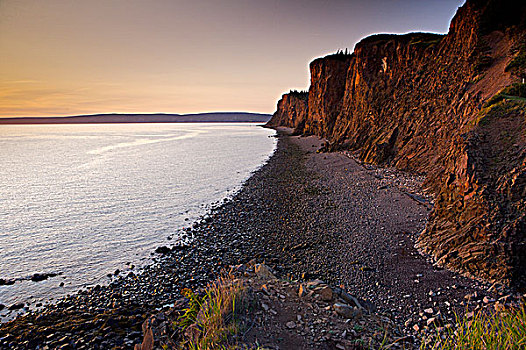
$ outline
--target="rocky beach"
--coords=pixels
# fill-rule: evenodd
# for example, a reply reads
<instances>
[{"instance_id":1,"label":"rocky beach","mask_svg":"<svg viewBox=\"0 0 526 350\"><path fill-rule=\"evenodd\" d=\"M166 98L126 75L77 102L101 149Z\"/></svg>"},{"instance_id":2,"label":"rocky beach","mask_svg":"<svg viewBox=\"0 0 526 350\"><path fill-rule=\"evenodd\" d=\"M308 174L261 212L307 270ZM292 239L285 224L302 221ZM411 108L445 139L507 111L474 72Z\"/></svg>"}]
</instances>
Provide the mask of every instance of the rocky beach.
<instances>
[{"instance_id":1,"label":"rocky beach","mask_svg":"<svg viewBox=\"0 0 526 350\"><path fill-rule=\"evenodd\" d=\"M43 123L142 123L251 120L267 124L251 126L261 137L245 131L234 137L212 124L207 131L144 131L77 134L88 126L72 125L69 133L37 131L32 139L12 125L13 136L5 135L3 187L13 189L0 197L5 204L2 257L5 269L0 277L0 288L8 293L0 305L0 350L5 349L392 349L526 349L526 3L513 0L462 0L447 27L428 27L447 3L403 6L386 1L381 5L350 2L275 3L207 4L185 10L185 3L116 7L108 28L129 9L137 12L114 29L101 30L97 40L105 40L114 33L140 38L126 49L125 59L113 59L131 76L140 73L148 84L126 78L125 83L96 75L92 63L72 65L61 88L44 90L70 109L79 102L61 100L107 87L104 97L126 93L124 85L138 88L124 97L103 98L108 105L91 110L137 111L130 114L85 114L69 117L49 117L56 107L35 106L49 98L39 98L27 77L39 77L43 68L11 78L6 98L20 100L16 115L39 109L44 117L1 118L8 124ZM301 86L290 80L305 57L317 57L308 66L310 80L304 91L292 90L281 95L273 115L239 112L192 114L140 114L158 108L213 111L222 108L263 111L272 87ZM14 28L32 28L35 38L18 36L7 52L24 51L13 68L30 56L23 50L43 41L34 23L47 22L52 29L68 16L48 17L37 7L21 11L10 3ZM108 12L90 3L91 10L71 6L80 17L96 13L96 20L71 20L71 29L88 22L80 38L100 27L92 25ZM78 72L88 72L94 86L72 89L69 84ZM66 52L80 53L97 42L95 38L73 50L79 39L64 40ZM64 55L54 54L32 60L63 68L71 65L49 60ZM157 47L142 48L136 43L155 43L174 52L166 57ZM183 20L197 20L199 31L194 24L175 29ZM156 53L148 65L137 54ZM344 42L355 46L326 54ZM47 8L54 16L64 6L56 4ZM119 47L121 37L99 48ZM27 267L27 261L46 261L45 270L37 264ZM146 65L120 64L132 57ZM34 140L48 142L46 155ZM152 15L143 28L136 18ZM62 37L51 30L52 46ZM387 16L369 30L377 15ZM58 138L72 141L61 148ZM158 24L158 31L142 37ZM27 13L27 22L15 23ZM117 251L119 260L108 260ZM61 166L60 159L73 161Z\"/></svg>"},{"instance_id":2,"label":"rocky beach","mask_svg":"<svg viewBox=\"0 0 526 350\"><path fill-rule=\"evenodd\" d=\"M317 137L288 136L288 129L279 128L277 149L266 165L254 173L235 196L216 207L183 233L184 240L180 242L167 241L166 245L156 249L152 263L142 270L116 271L112 283L82 291L34 312L30 312L0 326L0 348L11 349L40 348L86 349L129 348L143 341L142 324L147 318L163 309L167 310L179 299L183 288L199 289L215 279L221 271L255 259L268 265L280 279L292 281L322 280L327 284L341 289L356 298L372 313L381 313L409 335L432 330L433 323L428 319L439 320L441 325L454 322L454 313L484 307L497 307L518 301L521 296L498 284L491 285L469 279L435 266L414 247L418 235L425 225L431 203L418 191L420 179L391 169L380 169L361 165L345 154L320 152L322 141Z\"/></svg>"}]
</instances>

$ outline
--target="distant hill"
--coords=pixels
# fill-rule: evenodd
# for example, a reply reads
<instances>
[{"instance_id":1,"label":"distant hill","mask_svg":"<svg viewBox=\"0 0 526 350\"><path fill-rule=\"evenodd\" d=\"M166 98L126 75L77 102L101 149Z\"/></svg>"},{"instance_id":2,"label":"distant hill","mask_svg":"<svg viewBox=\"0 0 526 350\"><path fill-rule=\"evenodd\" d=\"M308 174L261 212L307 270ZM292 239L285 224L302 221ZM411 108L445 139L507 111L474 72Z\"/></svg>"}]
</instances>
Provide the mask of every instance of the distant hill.
<instances>
[{"instance_id":1,"label":"distant hill","mask_svg":"<svg viewBox=\"0 0 526 350\"><path fill-rule=\"evenodd\" d=\"M83 115L64 117L33 117L11 118L0 118L0 124L78 124L101 123L158 123L201 122L254 122L265 123L270 119L271 115L267 114L236 112L215 112L213 113L185 114L106 114Z\"/></svg>"}]
</instances>

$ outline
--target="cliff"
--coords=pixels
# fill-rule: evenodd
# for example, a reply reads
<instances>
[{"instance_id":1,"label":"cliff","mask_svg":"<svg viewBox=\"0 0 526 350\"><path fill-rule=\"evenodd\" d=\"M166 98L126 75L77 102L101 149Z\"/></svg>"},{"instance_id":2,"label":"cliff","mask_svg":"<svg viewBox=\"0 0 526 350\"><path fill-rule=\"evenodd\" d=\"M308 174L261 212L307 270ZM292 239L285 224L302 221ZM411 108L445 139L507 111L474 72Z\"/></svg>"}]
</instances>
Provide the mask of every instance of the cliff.
<instances>
[{"instance_id":1,"label":"cliff","mask_svg":"<svg viewBox=\"0 0 526 350\"><path fill-rule=\"evenodd\" d=\"M310 66L311 82L306 103L291 121L290 108L298 109L299 102L284 94L269 125L284 125L296 128L298 132L311 133L327 138L331 149L350 149L362 160L369 163L395 166L406 171L427 174L426 190L436 195L436 201L427 226L417 242L423 250L434 256L441 265L486 280L525 285L526 254L526 89L523 80L526 75L526 4L510 0L469 0L458 11L452 21L447 35L416 33L401 35L375 35L362 40L351 55L333 55L315 60Z\"/></svg>"},{"instance_id":2,"label":"cliff","mask_svg":"<svg viewBox=\"0 0 526 350\"><path fill-rule=\"evenodd\" d=\"M303 130L304 126L304 121L306 120L306 116L308 104L308 93L306 92L291 91L288 94L284 94L278 104L277 112L273 115L271 119L267 124L269 126L283 126L296 129Z\"/></svg>"}]
</instances>

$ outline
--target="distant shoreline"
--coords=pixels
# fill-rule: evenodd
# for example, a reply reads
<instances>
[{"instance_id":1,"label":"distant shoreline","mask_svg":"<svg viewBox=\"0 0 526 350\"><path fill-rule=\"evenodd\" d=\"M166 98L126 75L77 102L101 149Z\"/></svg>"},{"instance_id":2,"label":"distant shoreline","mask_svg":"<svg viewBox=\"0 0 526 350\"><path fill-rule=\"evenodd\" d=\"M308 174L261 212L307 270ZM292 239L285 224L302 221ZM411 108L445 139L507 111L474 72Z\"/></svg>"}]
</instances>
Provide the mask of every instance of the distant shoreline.
<instances>
[{"instance_id":1,"label":"distant shoreline","mask_svg":"<svg viewBox=\"0 0 526 350\"><path fill-rule=\"evenodd\" d=\"M150 114L104 114L84 115L60 117L26 117L0 118L0 125L14 125L37 124L98 124L103 123L107 124L132 123L180 123L203 122L222 122L226 123L251 122L256 122L265 123L270 119L271 115L267 114L239 112L214 112L210 113L186 114L166 114L162 113Z\"/></svg>"}]
</instances>

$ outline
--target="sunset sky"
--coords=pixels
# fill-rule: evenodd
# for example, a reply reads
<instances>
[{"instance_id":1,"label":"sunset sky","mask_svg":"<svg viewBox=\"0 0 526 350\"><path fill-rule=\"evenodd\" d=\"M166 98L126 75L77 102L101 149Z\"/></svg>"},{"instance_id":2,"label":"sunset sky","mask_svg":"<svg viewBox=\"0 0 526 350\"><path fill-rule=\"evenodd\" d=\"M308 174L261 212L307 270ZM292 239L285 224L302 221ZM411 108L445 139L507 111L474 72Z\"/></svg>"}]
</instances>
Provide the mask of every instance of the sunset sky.
<instances>
[{"instance_id":1,"label":"sunset sky","mask_svg":"<svg viewBox=\"0 0 526 350\"><path fill-rule=\"evenodd\" d=\"M308 63L313 59L340 49L351 48L363 37L375 33L402 33L413 31L447 32L450 20L463 0L220 0L212 1L140 0L0 0L0 117L19 116L55 116L100 113L187 113L211 111L243 111L272 113L281 94L291 89L307 89L309 80Z\"/></svg>"}]
</instances>

